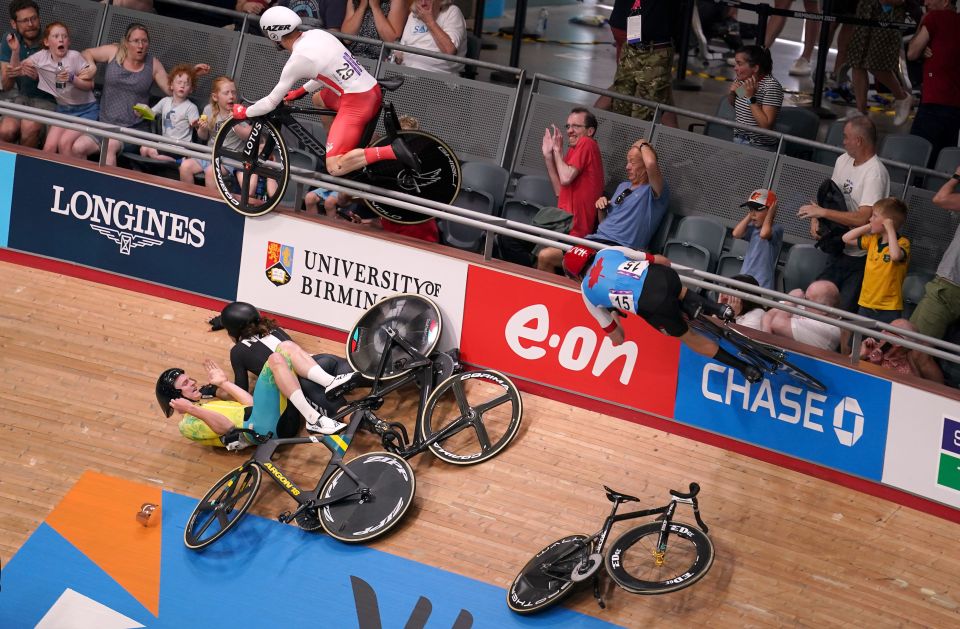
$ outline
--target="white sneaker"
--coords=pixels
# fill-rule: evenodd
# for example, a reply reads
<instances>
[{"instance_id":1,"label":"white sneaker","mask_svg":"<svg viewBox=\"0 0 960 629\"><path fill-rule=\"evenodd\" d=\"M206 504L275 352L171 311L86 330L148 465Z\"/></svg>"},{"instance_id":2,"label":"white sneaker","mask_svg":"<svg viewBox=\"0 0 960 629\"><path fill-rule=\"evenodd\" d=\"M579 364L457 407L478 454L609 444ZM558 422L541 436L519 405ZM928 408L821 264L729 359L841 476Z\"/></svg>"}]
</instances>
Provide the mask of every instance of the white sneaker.
<instances>
[{"instance_id":1,"label":"white sneaker","mask_svg":"<svg viewBox=\"0 0 960 629\"><path fill-rule=\"evenodd\" d=\"M894 101L895 110L894 125L898 126L906 122L911 111L914 101L913 95L908 94L905 98Z\"/></svg>"},{"instance_id":2,"label":"white sneaker","mask_svg":"<svg viewBox=\"0 0 960 629\"><path fill-rule=\"evenodd\" d=\"M802 57L798 57L789 70L789 75L794 76L805 76L810 75L812 70L810 61Z\"/></svg>"},{"instance_id":3,"label":"white sneaker","mask_svg":"<svg viewBox=\"0 0 960 629\"><path fill-rule=\"evenodd\" d=\"M347 425L347 424L336 421L322 414L318 416L316 422L311 423L308 419L306 422L306 429L309 431L329 435L334 434L344 429Z\"/></svg>"},{"instance_id":4,"label":"white sneaker","mask_svg":"<svg viewBox=\"0 0 960 629\"><path fill-rule=\"evenodd\" d=\"M342 374L335 376L333 380L325 389L326 396L330 399L338 397L342 394L353 388L355 381L361 379L362 375L358 372L349 372L351 373Z\"/></svg>"}]
</instances>

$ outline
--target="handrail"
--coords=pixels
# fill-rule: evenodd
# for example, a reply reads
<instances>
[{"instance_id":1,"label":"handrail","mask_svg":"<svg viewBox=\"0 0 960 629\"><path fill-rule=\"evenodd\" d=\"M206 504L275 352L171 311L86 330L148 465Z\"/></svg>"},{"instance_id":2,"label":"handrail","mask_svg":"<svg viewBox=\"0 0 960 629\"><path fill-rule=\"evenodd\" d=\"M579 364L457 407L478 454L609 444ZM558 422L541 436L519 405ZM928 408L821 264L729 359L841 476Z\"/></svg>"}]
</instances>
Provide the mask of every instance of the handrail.
<instances>
[{"instance_id":1,"label":"handrail","mask_svg":"<svg viewBox=\"0 0 960 629\"><path fill-rule=\"evenodd\" d=\"M798 314L854 332L856 336L866 334L960 364L960 346L917 334L806 300L679 265L674 265L685 284L731 294L792 313ZM371 185L312 172L293 167L291 179L304 184L323 187L467 225L489 232L508 235L538 244L566 248L571 243L597 247L595 242L550 232L550 239L531 232L548 231L469 210L375 187ZM185 146L148 140L127 130L100 123L81 124L64 121L70 117L39 109L29 112L29 107L8 103L0 103L0 113L13 113L19 117L76 129L94 135L139 143L183 155L207 159L211 157L209 146L202 151L195 151ZM851 357L855 361L859 359L858 342ZM885 333L892 330L897 336ZM921 340L922 344L909 339ZM805 306L806 310L794 306ZM829 314L838 316L832 319Z\"/></svg>"}]
</instances>

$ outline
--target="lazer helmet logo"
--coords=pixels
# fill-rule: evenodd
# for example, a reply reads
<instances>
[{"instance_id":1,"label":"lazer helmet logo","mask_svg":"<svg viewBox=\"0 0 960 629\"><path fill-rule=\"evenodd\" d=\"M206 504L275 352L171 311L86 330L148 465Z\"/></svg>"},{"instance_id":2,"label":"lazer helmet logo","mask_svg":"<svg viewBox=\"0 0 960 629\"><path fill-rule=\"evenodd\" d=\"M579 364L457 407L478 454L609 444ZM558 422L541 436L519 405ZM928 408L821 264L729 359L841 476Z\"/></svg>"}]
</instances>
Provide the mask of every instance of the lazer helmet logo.
<instances>
[{"instance_id":1,"label":"lazer helmet logo","mask_svg":"<svg viewBox=\"0 0 960 629\"><path fill-rule=\"evenodd\" d=\"M288 31L293 29L292 24L275 24L273 25L261 26L261 30L267 32Z\"/></svg>"}]
</instances>

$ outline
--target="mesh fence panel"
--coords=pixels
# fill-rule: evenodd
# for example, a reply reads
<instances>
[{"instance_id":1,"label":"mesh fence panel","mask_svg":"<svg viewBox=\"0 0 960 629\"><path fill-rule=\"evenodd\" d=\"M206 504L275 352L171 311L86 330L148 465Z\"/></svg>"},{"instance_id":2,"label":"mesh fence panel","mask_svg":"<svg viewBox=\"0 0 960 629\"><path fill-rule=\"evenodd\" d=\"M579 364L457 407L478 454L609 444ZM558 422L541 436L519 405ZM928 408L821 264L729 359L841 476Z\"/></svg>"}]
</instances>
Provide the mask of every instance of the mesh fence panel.
<instances>
[{"instance_id":1,"label":"mesh fence panel","mask_svg":"<svg viewBox=\"0 0 960 629\"><path fill-rule=\"evenodd\" d=\"M960 215L935 206L932 202L935 192L911 187L907 192L905 200L909 210L903 232L911 241L910 272L924 271L934 273L943 255L953 238L960 223Z\"/></svg>"},{"instance_id":2,"label":"mesh fence panel","mask_svg":"<svg viewBox=\"0 0 960 629\"><path fill-rule=\"evenodd\" d=\"M833 170L832 166L823 165L790 157L781 157L773 180L772 189L777 194L779 203L776 222L784 227L786 241L810 242L810 219L801 219L796 215L800 207L816 200L819 187L823 181L830 178Z\"/></svg>"}]
</instances>

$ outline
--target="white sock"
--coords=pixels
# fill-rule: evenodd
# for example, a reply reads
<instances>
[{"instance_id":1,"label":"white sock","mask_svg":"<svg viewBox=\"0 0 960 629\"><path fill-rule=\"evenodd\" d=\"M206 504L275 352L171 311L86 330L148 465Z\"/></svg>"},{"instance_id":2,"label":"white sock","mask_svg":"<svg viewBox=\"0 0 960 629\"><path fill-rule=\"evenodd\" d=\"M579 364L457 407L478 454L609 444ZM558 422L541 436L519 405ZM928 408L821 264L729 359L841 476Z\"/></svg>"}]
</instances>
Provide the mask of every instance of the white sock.
<instances>
[{"instance_id":1,"label":"white sock","mask_svg":"<svg viewBox=\"0 0 960 629\"><path fill-rule=\"evenodd\" d=\"M301 389L298 389L289 396L289 400L300 412L304 417L308 423L313 424L317 422L320 414L306 399Z\"/></svg>"},{"instance_id":2,"label":"white sock","mask_svg":"<svg viewBox=\"0 0 960 629\"><path fill-rule=\"evenodd\" d=\"M330 385L334 381L334 376L326 372L323 368L318 365L313 365L308 371L307 376L306 374L307 379L320 385L325 387Z\"/></svg>"}]
</instances>

